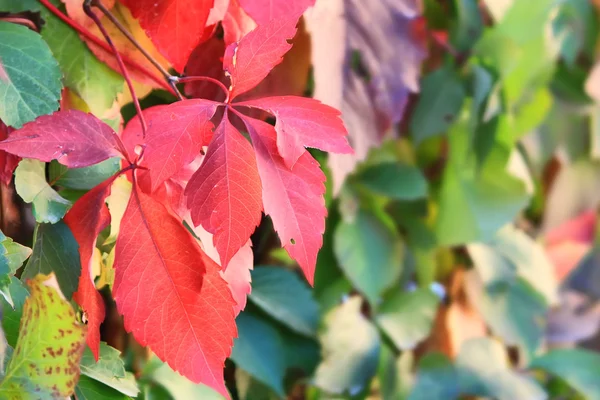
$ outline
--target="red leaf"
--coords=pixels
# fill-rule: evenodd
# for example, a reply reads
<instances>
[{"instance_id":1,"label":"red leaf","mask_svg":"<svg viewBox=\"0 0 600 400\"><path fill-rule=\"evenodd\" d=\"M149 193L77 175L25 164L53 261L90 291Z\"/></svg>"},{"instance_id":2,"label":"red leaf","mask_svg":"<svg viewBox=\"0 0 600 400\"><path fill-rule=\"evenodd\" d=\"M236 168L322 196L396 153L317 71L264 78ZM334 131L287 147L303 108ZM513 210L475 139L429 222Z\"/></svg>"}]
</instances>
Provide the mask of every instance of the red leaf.
<instances>
[{"instance_id":1,"label":"red leaf","mask_svg":"<svg viewBox=\"0 0 600 400\"><path fill-rule=\"evenodd\" d=\"M242 7L259 25L263 25L274 19L286 18L294 18L297 20L304 12L307 8L315 4L315 0L239 0Z\"/></svg>"},{"instance_id":2,"label":"red leaf","mask_svg":"<svg viewBox=\"0 0 600 400\"><path fill-rule=\"evenodd\" d=\"M193 222L195 226L202 225L206 230L214 235L214 244L218 251L224 270L230 260L247 241L260 221L262 212L261 183L251 145L234 127L229 121L226 113L216 131L203 162L188 184L185 193Z\"/></svg>"},{"instance_id":3,"label":"red leaf","mask_svg":"<svg viewBox=\"0 0 600 400\"><path fill-rule=\"evenodd\" d=\"M16 156L6 152L0 150L0 182L1 182L7 185L11 182L13 173L19 162L20 158ZM7 138L11 129L9 128L0 120L0 140L3 140Z\"/></svg>"},{"instance_id":4,"label":"red leaf","mask_svg":"<svg viewBox=\"0 0 600 400\"><path fill-rule=\"evenodd\" d=\"M118 175L115 175L95 187L78 200L65 216L64 221L71 230L79 246L80 259L82 268L78 289L73 296L74 300L82 307L86 314L88 330L87 343L98 361L98 357L100 338L100 325L105 317L105 309L102 297L95 287L91 266L92 256L98 234L110 224L110 214L105 202L106 198L110 195L111 185Z\"/></svg>"},{"instance_id":5,"label":"red leaf","mask_svg":"<svg viewBox=\"0 0 600 400\"><path fill-rule=\"evenodd\" d=\"M228 8L222 23L224 31L224 39L226 45L239 41L244 36L251 31L256 28L257 24L244 10L240 5L238 0L230 0Z\"/></svg>"},{"instance_id":6,"label":"red leaf","mask_svg":"<svg viewBox=\"0 0 600 400\"><path fill-rule=\"evenodd\" d=\"M224 361L230 353L233 340L236 334L233 310L235 305L226 283L220 276L219 266L203 253L196 241L175 216L151 196L141 192L134 182L132 195L123 218L116 246L114 296L118 309L124 316L125 327L142 345L146 345L173 368L194 382L203 382L228 397L223 378Z\"/></svg>"},{"instance_id":7,"label":"red leaf","mask_svg":"<svg viewBox=\"0 0 600 400\"><path fill-rule=\"evenodd\" d=\"M142 165L146 166L149 171L153 191L165 181L174 175L185 166L192 162L204 147L209 144L212 134L213 125L210 121L219 104L208 100L195 99L181 101L165 106L158 106L156 111L143 112L147 117L148 129L145 143L146 143ZM141 136L141 126L137 118L130 129L138 129L137 137Z\"/></svg>"},{"instance_id":8,"label":"red leaf","mask_svg":"<svg viewBox=\"0 0 600 400\"><path fill-rule=\"evenodd\" d=\"M123 0L124 4L130 9L134 17L138 18L142 26L157 48L173 65L176 70L182 72L191 52L203 39L206 22L215 0Z\"/></svg>"},{"instance_id":9,"label":"red leaf","mask_svg":"<svg viewBox=\"0 0 600 400\"><path fill-rule=\"evenodd\" d=\"M249 239L244 246L233 256L226 271L221 272L223 278L227 281L233 297L237 304L234 310L236 316L245 308L247 301L247 297L251 292L251 276L250 272L253 268L253 259L252 244ZM212 245L213 241L213 236L201 227L194 228L194 232L200 240L207 255L217 263L220 264L220 258L216 248Z\"/></svg>"},{"instance_id":10,"label":"red leaf","mask_svg":"<svg viewBox=\"0 0 600 400\"><path fill-rule=\"evenodd\" d=\"M276 118L277 146L280 154L291 169L305 151L305 147L317 148L325 151L346 154L351 154L353 151L346 138L347 132L340 117L341 113L337 110L313 99L293 96L280 96L263 98L235 104L259 108L273 114Z\"/></svg>"},{"instance_id":11,"label":"red leaf","mask_svg":"<svg viewBox=\"0 0 600 400\"><path fill-rule=\"evenodd\" d=\"M283 55L293 47L287 42L295 36L297 18L290 19L276 19L264 25L259 26L245 36L238 42L231 44L226 48L223 65L224 69L231 77L230 100L241 94L250 90L263 80L275 66L281 63Z\"/></svg>"},{"instance_id":12,"label":"red leaf","mask_svg":"<svg viewBox=\"0 0 600 400\"><path fill-rule=\"evenodd\" d=\"M92 165L113 157L121 156L118 145L116 133L106 124L94 116L77 110L57 111L50 115L44 115L31 122L25 124L22 128L11 133L7 139L0 143L0 149L22 157L35 158L44 162L48 162L54 159L67 167L78 168Z\"/></svg>"},{"instance_id":13,"label":"red leaf","mask_svg":"<svg viewBox=\"0 0 600 400\"><path fill-rule=\"evenodd\" d=\"M293 169L288 168L277 151L276 132L272 126L261 121L245 117L244 121L251 136L256 154L258 168L263 188L262 195L265 212L271 217L275 229L278 233L282 244L290 256L298 262L309 282L313 284L317 254L322 245L322 237L325 227L325 219L327 212L323 195L325 191L324 181L325 177L318 164L306 150L296 163Z\"/></svg>"}]
</instances>

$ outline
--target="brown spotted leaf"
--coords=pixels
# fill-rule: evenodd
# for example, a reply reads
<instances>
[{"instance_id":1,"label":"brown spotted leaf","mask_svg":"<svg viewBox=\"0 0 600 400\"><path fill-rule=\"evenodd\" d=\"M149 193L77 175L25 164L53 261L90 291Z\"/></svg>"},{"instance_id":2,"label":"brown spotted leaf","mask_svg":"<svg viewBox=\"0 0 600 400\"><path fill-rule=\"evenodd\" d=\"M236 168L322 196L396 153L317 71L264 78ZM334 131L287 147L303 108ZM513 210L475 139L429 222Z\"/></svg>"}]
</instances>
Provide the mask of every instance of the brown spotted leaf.
<instances>
[{"instance_id":1,"label":"brown spotted leaf","mask_svg":"<svg viewBox=\"0 0 600 400\"><path fill-rule=\"evenodd\" d=\"M80 373L79 365L84 348L86 328L77 321L74 310L57 289L55 276L38 275L28 282L31 294L29 298L25 301L18 340L12 357L6 369L6 374L0 385L0 399L46 399L65 398L72 395Z\"/></svg>"}]
</instances>

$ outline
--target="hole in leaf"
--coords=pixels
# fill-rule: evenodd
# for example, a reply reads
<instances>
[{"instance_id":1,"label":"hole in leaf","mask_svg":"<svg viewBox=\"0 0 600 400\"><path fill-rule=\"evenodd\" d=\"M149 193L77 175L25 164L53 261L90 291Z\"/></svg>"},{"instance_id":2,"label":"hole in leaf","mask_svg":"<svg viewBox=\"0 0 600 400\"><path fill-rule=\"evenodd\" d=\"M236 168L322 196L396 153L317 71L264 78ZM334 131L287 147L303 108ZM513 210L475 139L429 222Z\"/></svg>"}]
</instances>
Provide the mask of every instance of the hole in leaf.
<instances>
[{"instance_id":1,"label":"hole in leaf","mask_svg":"<svg viewBox=\"0 0 600 400\"><path fill-rule=\"evenodd\" d=\"M297 244L296 243L295 239L291 238L290 241L291 244L293 245Z\"/></svg>"}]
</instances>

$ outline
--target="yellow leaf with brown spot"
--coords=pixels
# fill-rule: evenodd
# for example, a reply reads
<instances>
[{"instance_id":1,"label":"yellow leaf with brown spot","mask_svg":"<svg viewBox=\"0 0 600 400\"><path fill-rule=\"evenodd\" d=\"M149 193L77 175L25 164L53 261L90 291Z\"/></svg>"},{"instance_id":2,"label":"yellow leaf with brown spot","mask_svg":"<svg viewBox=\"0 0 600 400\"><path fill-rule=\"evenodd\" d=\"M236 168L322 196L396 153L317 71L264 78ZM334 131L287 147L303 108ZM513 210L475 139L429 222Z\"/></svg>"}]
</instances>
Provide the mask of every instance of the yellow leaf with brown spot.
<instances>
[{"instance_id":1,"label":"yellow leaf with brown spot","mask_svg":"<svg viewBox=\"0 0 600 400\"><path fill-rule=\"evenodd\" d=\"M57 289L56 280L51 276L38 275L28 282L30 294L24 305L18 340L11 359L6 369L6 373L0 385L0 398L11 400L63 399L73 394L80 372L79 366L85 345L86 327L78 322L74 310Z\"/></svg>"}]
</instances>

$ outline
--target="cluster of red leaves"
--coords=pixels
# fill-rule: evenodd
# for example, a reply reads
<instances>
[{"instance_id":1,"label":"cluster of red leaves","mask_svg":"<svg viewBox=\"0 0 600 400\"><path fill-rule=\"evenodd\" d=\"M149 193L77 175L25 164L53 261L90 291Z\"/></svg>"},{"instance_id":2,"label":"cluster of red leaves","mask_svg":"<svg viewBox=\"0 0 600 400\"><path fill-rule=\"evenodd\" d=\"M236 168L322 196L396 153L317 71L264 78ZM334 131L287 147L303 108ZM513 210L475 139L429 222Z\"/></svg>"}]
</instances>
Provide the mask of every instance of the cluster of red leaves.
<instances>
[{"instance_id":1,"label":"cluster of red leaves","mask_svg":"<svg viewBox=\"0 0 600 400\"><path fill-rule=\"evenodd\" d=\"M149 128L144 132L138 116L128 124L121 136L92 115L77 111L61 111L41 117L12 133L0 145L0 149L14 155L47 161L54 160L73 168L88 166L115 156L129 161L134 153L139 157L123 170L133 182L132 194L122 220L116 246L113 294L127 330L175 369L195 382L203 382L227 396L223 378L223 365L236 335L235 316L245 304L251 266L250 237L264 213L270 216L284 248L297 261L311 284L325 226L324 173L305 147L340 153L351 153L339 111L312 99L290 96L268 97L236 103L234 99L256 87L279 62L291 46L288 42L295 35L298 18L314 1L232 0L228 2L207 0L124 0L159 49L181 71L194 47L205 37L204 23L216 12L230 41L223 57L223 67L230 81L226 102L195 99L149 108L143 112ZM82 269L78 292L73 297L88 315L88 344L97 357L100 338L98 329L104 318L104 305L91 277L91 256L98 233L111 222L105 202L116 175L93 189L76 202L65 218L79 244ZM203 243L205 248L215 245L217 263L210 258L181 222L187 219L212 235L213 243ZM253 109L264 111L276 118L275 127L241 112ZM238 129L248 132L249 141Z\"/></svg>"}]
</instances>

